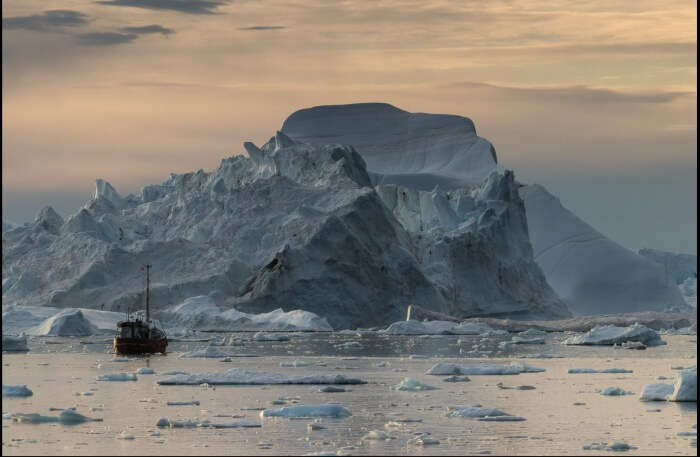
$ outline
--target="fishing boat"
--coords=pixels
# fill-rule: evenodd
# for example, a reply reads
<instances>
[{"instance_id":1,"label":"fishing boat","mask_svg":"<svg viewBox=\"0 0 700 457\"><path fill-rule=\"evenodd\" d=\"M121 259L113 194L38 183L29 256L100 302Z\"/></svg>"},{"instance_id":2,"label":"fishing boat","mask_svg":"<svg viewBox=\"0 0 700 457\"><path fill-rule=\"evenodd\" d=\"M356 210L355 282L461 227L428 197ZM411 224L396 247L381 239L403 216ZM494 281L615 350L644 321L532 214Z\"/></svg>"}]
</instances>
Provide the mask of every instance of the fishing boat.
<instances>
[{"instance_id":1,"label":"fishing boat","mask_svg":"<svg viewBox=\"0 0 700 457\"><path fill-rule=\"evenodd\" d=\"M166 333L158 321L150 319L150 271L151 265L148 264L140 268L146 272L146 305L145 320L138 312L131 316L127 311L127 319L117 323L117 334L114 339L114 352L120 354L140 354L165 353L168 343Z\"/></svg>"}]
</instances>

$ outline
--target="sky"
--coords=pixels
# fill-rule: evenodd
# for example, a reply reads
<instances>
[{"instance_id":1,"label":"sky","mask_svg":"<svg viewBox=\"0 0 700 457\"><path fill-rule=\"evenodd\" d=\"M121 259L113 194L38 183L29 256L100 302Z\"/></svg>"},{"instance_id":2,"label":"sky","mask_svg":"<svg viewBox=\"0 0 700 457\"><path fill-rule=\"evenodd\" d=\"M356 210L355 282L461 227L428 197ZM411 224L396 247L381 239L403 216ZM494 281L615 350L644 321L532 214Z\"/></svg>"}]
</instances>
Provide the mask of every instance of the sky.
<instances>
[{"instance_id":1,"label":"sky","mask_svg":"<svg viewBox=\"0 0 700 457\"><path fill-rule=\"evenodd\" d=\"M244 153L243 140L263 144L293 111L310 106L365 102L387 102L407 111L464 115L474 121L478 134L494 143L500 164L513 171L520 182L542 184L559 198L566 207L607 236L633 250L645 247L697 254L697 8L694 1L567 1L512 0L493 1L161 0L3 0L2 5L2 218L20 223L32 220L43 206L51 205L64 216L74 213L93 195L95 178L107 179L121 194L135 193L144 185L162 182L172 173L214 169L224 157Z\"/></svg>"}]
</instances>

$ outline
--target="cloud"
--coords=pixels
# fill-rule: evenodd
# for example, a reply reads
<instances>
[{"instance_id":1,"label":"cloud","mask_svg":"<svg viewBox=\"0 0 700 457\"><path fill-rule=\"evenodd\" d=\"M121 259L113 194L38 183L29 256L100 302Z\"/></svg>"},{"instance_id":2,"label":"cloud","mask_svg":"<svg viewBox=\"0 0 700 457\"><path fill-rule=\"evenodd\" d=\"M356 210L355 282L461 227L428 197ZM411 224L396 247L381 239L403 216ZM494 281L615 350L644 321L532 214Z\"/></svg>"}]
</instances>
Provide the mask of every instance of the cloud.
<instances>
[{"instance_id":1,"label":"cloud","mask_svg":"<svg viewBox=\"0 0 700 457\"><path fill-rule=\"evenodd\" d=\"M155 34L159 33L165 35L173 34L175 30L168 28L155 24L151 25L134 27L125 27L120 29L123 33L130 34L135 34L139 35L146 34Z\"/></svg>"},{"instance_id":2,"label":"cloud","mask_svg":"<svg viewBox=\"0 0 700 457\"><path fill-rule=\"evenodd\" d=\"M59 29L66 27L77 27L82 26L88 23L88 16L80 12L71 10L50 10L42 13L28 16L22 16L3 18L2 23L2 27L6 30L21 29L37 31L49 31Z\"/></svg>"},{"instance_id":3,"label":"cloud","mask_svg":"<svg viewBox=\"0 0 700 457\"><path fill-rule=\"evenodd\" d=\"M79 44L90 46L109 46L130 43L140 36L137 34L129 33L107 32L95 32L91 33L88 33L77 35L77 40Z\"/></svg>"},{"instance_id":4,"label":"cloud","mask_svg":"<svg viewBox=\"0 0 700 457\"><path fill-rule=\"evenodd\" d=\"M458 82L441 86L443 88L453 88L478 89L496 91L511 97L531 98L538 101L549 101L579 103L644 103L648 104L667 103L681 97L695 94L692 92L670 91L625 92L604 88L593 88L582 85L563 87L513 87L496 85L478 82Z\"/></svg>"},{"instance_id":5,"label":"cloud","mask_svg":"<svg viewBox=\"0 0 700 457\"><path fill-rule=\"evenodd\" d=\"M214 10L220 6L229 2L222 0L101 0L96 2L104 5L143 8L145 9L174 11L191 14L215 14Z\"/></svg>"},{"instance_id":6,"label":"cloud","mask_svg":"<svg viewBox=\"0 0 700 457\"><path fill-rule=\"evenodd\" d=\"M275 30L284 29L287 27L283 26L251 26L249 27L244 27L238 28L238 30L249 31Z\"/></svg>"}]
</instances>

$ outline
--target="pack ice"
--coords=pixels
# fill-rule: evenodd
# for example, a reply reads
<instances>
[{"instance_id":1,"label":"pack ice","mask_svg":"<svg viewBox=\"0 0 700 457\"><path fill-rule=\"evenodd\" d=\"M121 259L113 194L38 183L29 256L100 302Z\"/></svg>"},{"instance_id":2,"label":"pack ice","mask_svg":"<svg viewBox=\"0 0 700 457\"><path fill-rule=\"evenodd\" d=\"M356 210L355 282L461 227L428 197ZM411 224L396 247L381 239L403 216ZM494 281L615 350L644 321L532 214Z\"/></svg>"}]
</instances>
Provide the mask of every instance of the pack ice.
<instances>
[{"instance_id":1,"label":"pack ice","mask_svg":"<svg viewBox=\"0 0 700 457\"><path fill-rule=\"evenodd\" d=\"M428 196L417 191L432 191L436 187L449 194L452 189L468 187L484 180L495 170L500 170L494 148L488 141L477 136L473 121L465 117L407 112L382 102L348 105L322 106L297 111L287 118L281 130L291 137L316 144L335 141L353 145L366 161L370 176L379 189L388 184L413 189L405 194L411 200L416 195ZM562 206L558 199L541 185L517 186L526 208L527 227L535 259L555 292L565 300L573 314L589 314L663 309L670 304L681 306L684 302L674 280L668 281L664 268L654 261L626 249L606 237ZM401 216L402 222L416 227L418 203L410 207L414 212ZM443 220L449 219L438 211L434 211Z\"/></svg>"},{"instance_id":2,"label":"pack ice","mask_svg":"<svg viewBox=\"0 0 700 457\"><path fill-rule=\"evenodd\" d=\"M476 136L472 122L458 116L417 115L414 130L395 124L397 131L413 132L399 143L422 144L423 152L407 149L404 170L414 172L423 158L436 162L428 167L434 176L454 170L474 170L473 174L448 191L430 185L431 191L406 187L402 179L384 181L374 188L364 160L354 147L329 141L352 141L348 138L328 139L321 144L296 141L280 131L260 148L249 142L244 145L248 156L226 157L215 171L173 175L163 183L144 187L137 195L121 196L109 183L98 178L93 199L65 220L49 207L42 210L34 222L3 233L3 302L7 304L103 308L112 311L141 308L144 302L141 264L152 263L151 301L155 316L193 297L208 296L219 310L215 317L255 324L249 313L276 313L278 309L311 311L334 328L382 326L404 318L407 304L418 303L427 309L459 317L478 315L547 318L569 316L566 306L552 291L532 256L524 207L512 172L496 169L492 145ZM186 315L180 307L182 321L208 324L206 315ZM377 123L371 115L362 125Z\"/></svg>"}]
</instances>

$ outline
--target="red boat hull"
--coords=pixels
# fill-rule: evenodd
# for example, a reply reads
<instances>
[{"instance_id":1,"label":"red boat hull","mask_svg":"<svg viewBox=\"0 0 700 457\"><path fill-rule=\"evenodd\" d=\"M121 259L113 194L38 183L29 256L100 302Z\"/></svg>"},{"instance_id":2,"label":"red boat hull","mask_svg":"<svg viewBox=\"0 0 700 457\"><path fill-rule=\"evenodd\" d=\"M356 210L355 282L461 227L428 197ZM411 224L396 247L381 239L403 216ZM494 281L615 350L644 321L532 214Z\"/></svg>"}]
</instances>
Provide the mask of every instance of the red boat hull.
<instances>
[{"instance_id":1,"label":"red boat hull","mask_svg":"<svg viewBox=\"0 0 700 457\"><path fill-rule=\"evenodd\" d=\"M138 338L120 338L116 337L113 344L115 353L124 354L142 354L161 353L165 354L168 343L166 339L150 340L146 340Z\"/></svg>"}]
</instances>

